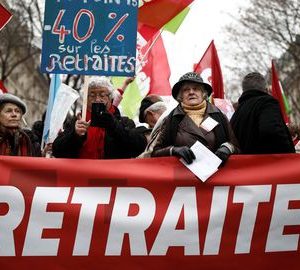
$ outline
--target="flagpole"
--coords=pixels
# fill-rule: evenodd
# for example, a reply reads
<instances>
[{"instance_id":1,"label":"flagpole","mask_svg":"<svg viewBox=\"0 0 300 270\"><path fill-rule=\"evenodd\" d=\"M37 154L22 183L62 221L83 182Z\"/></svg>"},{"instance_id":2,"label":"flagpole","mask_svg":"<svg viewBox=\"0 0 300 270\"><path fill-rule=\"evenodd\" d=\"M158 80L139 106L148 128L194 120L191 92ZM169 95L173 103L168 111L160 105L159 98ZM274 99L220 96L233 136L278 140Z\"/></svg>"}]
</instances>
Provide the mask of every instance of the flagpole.
<instances>
[{"instance_id":1,"label":"flagpole","mask_svg":"<svg viewBox=\"0 0 300 270\"><path fill-rule=\"evenodd\" d=\"M84 76L83 94L83 99L82 114L82 118L85 122L86 120L87 105L88 95L88 88L90 77L88 76Z\"/></svg>"},{"instance_id":2,"label":"flagpole","mask_svg":"<svg viewBox=\"0 0 300 270\"><path fill-rule=\"evenodd\" d=\"M162 27L159 31L159 35L158 33L157 35L149 47L146 51L144 55L143 55L141 60L139 64L136 69L136 73L139 73L140 72L139 68L140 69L143 63L143 62L148 54L155 44L160 36L161 36L164 30Z\"/></svg>"}]
</instances>

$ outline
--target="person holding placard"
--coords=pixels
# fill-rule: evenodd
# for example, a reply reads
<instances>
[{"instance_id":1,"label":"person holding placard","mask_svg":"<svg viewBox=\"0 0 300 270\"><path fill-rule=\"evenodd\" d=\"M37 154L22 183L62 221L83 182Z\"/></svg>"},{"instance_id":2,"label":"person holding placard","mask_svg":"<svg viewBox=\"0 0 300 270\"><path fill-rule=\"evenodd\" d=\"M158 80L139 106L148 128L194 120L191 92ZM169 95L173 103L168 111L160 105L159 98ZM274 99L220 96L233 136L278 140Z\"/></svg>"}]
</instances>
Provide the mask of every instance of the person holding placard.
<instances>
[{"instance_id":1,"label":"person holding placard","mask_svg":"<svg viewBox=\"0 0 300 270\"><path fill-rule=\"evenodd\" d=\"M146 138L143 133L145 128L135 128L134 122L130 119L126 117L122 117L117 107L112 104L115 91L110 81L107 77L95 77L89 82L88 89L87 112L86 120L82 119L80 114L67 128L54 140L52 147L54 157L73 158L105 159L130 158L138 156L143 151L146 146L147 142Z\"/></svg>"}]
</instances>

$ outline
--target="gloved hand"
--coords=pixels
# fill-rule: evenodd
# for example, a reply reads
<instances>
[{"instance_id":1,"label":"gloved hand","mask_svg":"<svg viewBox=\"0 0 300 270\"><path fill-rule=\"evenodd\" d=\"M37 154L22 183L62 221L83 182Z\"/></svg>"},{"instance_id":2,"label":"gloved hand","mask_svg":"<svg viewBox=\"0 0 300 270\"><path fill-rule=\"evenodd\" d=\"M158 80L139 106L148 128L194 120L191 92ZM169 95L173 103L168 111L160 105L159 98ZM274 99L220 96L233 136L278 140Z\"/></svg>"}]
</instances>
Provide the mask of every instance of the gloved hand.
<instances>
[{"instance_id":1,"label":"gloved hand","mask_svg":"<svg viewBox=\"0 0 300 270\"><path fill-rule=\"evenodd\" d=\"M222 160L222 164L221 162L220 167L223 166L224 166L225 163L231 154L231 152L229 148L224 145L222 145L216 150L215 155L216 155Z\"/></svg>"},{"instance_id":2,"label":"gloved hand","mask_svg":"<svg viewBox=\"0 0 300 270\"><path fill-rule=\"evenodd\" d=\"M116 125L116 121L115 116L108 112L101 112L99 116L98 117L98 121L99 127L101 127L107 129L114 129L115 125Z\"/></svg>"},{"instance_id":3,"label":"gloved hand","mask_svg":"<svg viewBox=\"0 0 300 270\"><path fill-rule=\"evenodd\" d=\"M196 157L195 156L193 152L190 148L186 146L181 146L183 147L173 147L171 150L171 154L172 156L176 156L180 157L184 159L186 163L191 164Z\"/></svg>"}]
</instances>

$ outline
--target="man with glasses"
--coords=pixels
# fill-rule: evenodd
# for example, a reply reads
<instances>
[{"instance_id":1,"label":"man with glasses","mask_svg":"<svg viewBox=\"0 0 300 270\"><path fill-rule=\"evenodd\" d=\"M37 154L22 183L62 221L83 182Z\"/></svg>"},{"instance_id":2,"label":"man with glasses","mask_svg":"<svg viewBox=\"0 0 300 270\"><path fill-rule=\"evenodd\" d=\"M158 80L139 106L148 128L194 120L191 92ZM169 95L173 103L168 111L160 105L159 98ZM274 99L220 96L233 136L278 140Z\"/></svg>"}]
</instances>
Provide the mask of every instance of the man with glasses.
<instances>
[{"instance_id":1,"label":"man with glasses","mask_svg":"<svg viewBox=\"0 0 300 270\"><path fill-rule=\"evenodd\" d=\"M87 113L86 120L81 119L81 115L78 115L71 125L64 130L53 142L53 153L54 157L73 158L105 159L130 158L138 156L144 150L147 143L146 139L143 133L144 130L135 128L134 122L130 119L126 117L122 117L117 107L113 105L114 94L115 90L107 77L99 77L91 80L88 87ZM101 109L92 110L97 107Z\"/></svg>"}]
</instances>

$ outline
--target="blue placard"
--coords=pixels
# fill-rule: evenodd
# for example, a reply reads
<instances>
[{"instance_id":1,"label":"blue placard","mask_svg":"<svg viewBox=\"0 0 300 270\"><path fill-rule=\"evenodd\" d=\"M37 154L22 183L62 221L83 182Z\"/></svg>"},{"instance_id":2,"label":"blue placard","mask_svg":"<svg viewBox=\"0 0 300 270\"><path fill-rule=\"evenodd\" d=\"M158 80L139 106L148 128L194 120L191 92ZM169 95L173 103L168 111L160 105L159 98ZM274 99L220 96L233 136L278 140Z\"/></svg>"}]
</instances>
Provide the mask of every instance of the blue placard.
<instances>
[{"instance_id":1,"label":"blue placard","mask_svg":"<svg viewBox=\"0 0 300 270\"><path fill-rule=\"evenodd\" d=\"M41 71L47 73L78 74L93 75L134 76L135 72L136 52L137 14L138 0L46 0L43 39Z\"/></svg>"}]
</instances>

